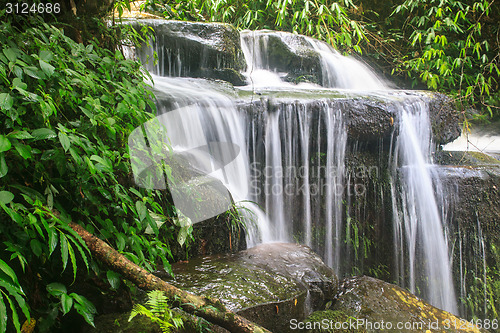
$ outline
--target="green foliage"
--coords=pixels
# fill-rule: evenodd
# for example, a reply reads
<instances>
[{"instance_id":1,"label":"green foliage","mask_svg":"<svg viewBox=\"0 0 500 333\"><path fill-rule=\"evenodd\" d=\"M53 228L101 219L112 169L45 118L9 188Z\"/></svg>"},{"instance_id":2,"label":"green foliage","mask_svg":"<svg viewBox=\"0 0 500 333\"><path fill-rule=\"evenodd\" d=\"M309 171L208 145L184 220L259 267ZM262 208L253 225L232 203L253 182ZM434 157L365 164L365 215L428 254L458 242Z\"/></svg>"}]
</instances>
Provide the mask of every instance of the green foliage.
<instances>
[{"instance_id":1,"label":"green foliage","mask_svg":"<svg viewBox=\"0 0 500 333\"><path fill-rule=\"evenodd\" d=\"M407 0L402 4L396 7L392 15L407 18L401 32L403 41L407 41L402 56L394 71L407 73L415 85L420 81L425 83L429 89L447 92L453 95L464 105L480 105L486 108L491 117L494 112L494 108L499 108L498 79L500 75L499 62L500 58L498 40L494 41L492 36L499 34L498 25L491 11L493 3L487 0L475 1L437 0Z\"/></svg>"},{"instance_id":2,"label":"green foliage","mask_svg":"<svg viewBox=\"0 0 500 333\"><path fill-rule=\"evenodd\" d=\"M11 320L16 330L20 332L20 325L18 312L15 303L19 307L28 319L30 319L29 309L28 308L25 301L25 295L15 273L9 265L0 259L0 332L5 332L7 328L8 308L10 309L11 316Z\"/></svg>"},{"instance_id":3,"label":"green foliage","mask_svg":"<svg viewBox=\"0 0 500 333\"><path fill-rule=\"evenodd\" d=\"M96 310L93 304L89 301L83 296L73 293L68 294L67 289L63 284L59 283L51 283L46 286L47 291L49 295L57 299L56 308L61 311L63 315L67 314L72 308L76 309L78 313L82 315L86 322L93 326L94 326L93 321Z\"/></svg>"},{"instance_id":4,"label":"green foliage","mask_svg":"<svg viewBox=\"0 0 500 333\"><path fill-rule=\"evenodd\" d=\"M163 291L156 291L148 292L148 299L146 304L149 308L139 304L134 305L134 307L129 318L129 322L138 315L146 316L148 318L153 322L159 325L163 333L164 332L171 332L172 327L179 328L183 327L183 321L181 317L173 312L169 305L168 300Z\"/></svg>"},{"instance_id":5,"label":"green foliage","mask_svg":"<svg viewBox=\"0 0 500 333\"><path fill-rule=\"evenodd\" d=\"M485 262L468 271L467 270L463 273L470 278L471 282L467 284L467 289L465 295L461 300L464 305L468 316L475 319L494 318L498 318L500 314L500 270L498 267L498 260L500 257L500 253L493 242L490 245L491 254L496 260L490 266Z\"/></svg>"},{"instance_id":6,"label":"green foliage","mask_svg":"<svg viewBox=\"0 0 500 333\"><path fill-rule=\"evenodd\" d=\"M65 35L63 31L38 19L26 18L20 31L2 11L0 16L0 151L0 240L4 249L0 253L0 332L7 330L9 325L20 332L19 308L26 318L33 317L41 318L40 331L49 330L58 315L75 309L91 324L95 308L82 296L67 290L64 286L74 282L79 273L101 273L81 238L69 226L69 222L76 222L105 240L135 263L152 271L159 260L168 271L170 251L166 244L157 239L159 228L152 215L167 221L167 216L176 216L165 192L135 188L132 182L127 143L128 135L135 129L154 117L154 105L138 63L124 58L121 52L102 48L93 41L86 45L77 43ZM105 278L113 289L118 287L120 279L116 274L107 273ZM165 224L164 229L170 228L166 234L172 234L176 226ZM56 304L50 300L58 298Z\"/></svg>"},{"instance_id":7,"label":"green foliage","mask_svg":"<svg viewBox=\"0 0 500 333\"><path fill-rule=\"evenodd\" d=\"M150 8L170 19L230 23L240 29L272 29L299 33L324 40L336 46L361 52L358 43L365 38L363 29L358 22L350 18L349 11L357 8L351 0L344 0L339 2L328 0L307 0L303 1L287 0L267 0L245 1L219 0L203 0L187 1L175 0L171 1L151 0L145 3L144 8Z\"/></svg>"}]
</instances>

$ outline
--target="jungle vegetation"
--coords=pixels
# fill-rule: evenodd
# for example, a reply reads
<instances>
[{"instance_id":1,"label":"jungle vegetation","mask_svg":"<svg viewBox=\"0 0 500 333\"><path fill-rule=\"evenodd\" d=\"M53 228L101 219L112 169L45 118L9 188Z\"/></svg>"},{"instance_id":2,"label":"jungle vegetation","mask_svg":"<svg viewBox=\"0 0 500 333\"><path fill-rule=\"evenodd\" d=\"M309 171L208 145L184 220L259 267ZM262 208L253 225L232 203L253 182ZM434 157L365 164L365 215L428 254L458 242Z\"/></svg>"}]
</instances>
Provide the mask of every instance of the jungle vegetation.
<instances>
[{"instance_id":1,"label":"jungle vegetation","mask_svg":"<svg viewBox=\"0 0 500 333\"><path fill-rule=\"evenodd\" d=\"M79 10L75 16L70 0L62 2L62 12L40 14L35 11L24 15L9 14L4 1L0 9L0 251L0 332L35 329L40 332L54 331L67 318L76 314L92 325L97 306L79 293L79 287L84 281L112 298L120 288L127 288L118 274L101 266L91 255L86 245L68 225L72 221L104 240L133 262L152 272L159 264L169 270L170 248L159 236L158 220L165 221L177 213L166 194L160 191L135 188L131 181L127 139L132 130L154 117L155 107L139 63L124 58L121 46L123 40L141 42L141 35L123 25L106 25L105 16L113 6L119 13L130 6L130 0L104 1L105 5L97 10L86 12L81 1L74 0ZM299 33L325 40L346 53L366 57L371 65L403 85L444 92L454 97L466 123L471 119L487 119L500 116L499 69L500 48L499 25L500 17L498 0L407 0L396 5L390 1L372 0L259 0L245 1L223 0L146 0L143 8L169 19L228 22L240 29L273 29ZM180 228L167 222L162 226L164 238L176 239ZM33 0L34 5L48 1Z\"/></svg>"}]
</instances>

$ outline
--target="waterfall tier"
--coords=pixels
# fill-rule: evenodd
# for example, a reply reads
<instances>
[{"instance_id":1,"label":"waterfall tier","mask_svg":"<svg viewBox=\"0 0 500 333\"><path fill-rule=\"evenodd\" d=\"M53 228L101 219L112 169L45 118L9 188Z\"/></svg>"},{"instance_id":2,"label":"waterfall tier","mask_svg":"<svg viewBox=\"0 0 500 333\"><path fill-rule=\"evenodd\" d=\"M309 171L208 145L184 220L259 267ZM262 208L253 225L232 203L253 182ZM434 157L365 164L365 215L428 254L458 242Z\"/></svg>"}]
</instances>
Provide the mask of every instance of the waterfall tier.
<instances>
[{"instance_id":1,"label":"waterfall tier","mask_svg":"<svg viewBox=\"0 0 500 333\"><path fill-rule=\"evenodd\" d=\"M145 66L160 76L153 76L155 92L171 145L177 153L190 152L192 163L228 188L233 200L244 202L248 245L271 241L297 241L310 246L341 276L368 274L399 283L424 297L433 304L452 312L457 313L454 285L462 283L452 278L453 263L450 259L455 248L448 205L448 187L440 184L436 167L432 166L433 145L450 142L460 134L457 114L446 97L436 93L392 90L360 61L343 56L324 43L303 36L271 31L244 32L238 40L238 33L228 25L198 24L148 20L144 22L156 30L156 41L151 48L143 48L138 55L145 63L156 52L159 58L156 64L151 61ZM235 158L223 156L220 147L238 147L230 149ZM211 80L195 79L188 77L203 77Z\"/></svg>"}]
</instances>

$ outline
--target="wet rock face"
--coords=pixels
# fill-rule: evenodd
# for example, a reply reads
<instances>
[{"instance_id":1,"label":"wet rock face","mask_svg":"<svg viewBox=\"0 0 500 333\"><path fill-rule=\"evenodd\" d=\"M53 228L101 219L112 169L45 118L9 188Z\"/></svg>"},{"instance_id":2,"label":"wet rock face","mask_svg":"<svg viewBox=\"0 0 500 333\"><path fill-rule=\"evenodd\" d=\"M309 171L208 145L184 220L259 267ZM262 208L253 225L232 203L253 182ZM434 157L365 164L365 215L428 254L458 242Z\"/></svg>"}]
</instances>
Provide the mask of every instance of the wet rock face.
<instances>
[{"instance_id":1,"label":"wet rock face","mask_svg":"<svg viewBox=\"0 0 500 333\"><path fill-rule=\"evenodd\" d=\"M335 275L310 248L301 245L282 243L263 244L236 254L196 258L187 262L181 262L174 265L175 279L167 281L174 285L195 294L218 298L230 309L256 322L273 331L282 332L288 328L290 318L302 319L312 311L320 308L337 293L338 280Z\"/></svg>"},{"instance_id":2,"label":"wet rock face","mask_svg":"<svg viewBox=\"0 0 500 333\"><path fill-rule=\"evenodd\" d=\"M461 286L467 294L468 302L477 305L478 317L488 318L497 316L491 308L500 308L500 289L497 284L500 279L500 273L498 269L500 262L500 253L498 249L500 242L500 161L488 155L478 152L448 151L436 152L435 160L442 165L439 169L439 175L449 199L447 208L452 219L450 226L451 236L450 244L453 244L453 253L461 253L455 256L453 266L456 286ZM467 308L463 311L470 315L471 308Z\"/></svg>"},{"instance_id":3,"label":"wet rock face","mask_svg":"<svg viewBox=\"0 0 500 333\"><path fill-rule=\"evenodd\" d=\"M155 74L168 76L201 77L226 80L236 85L245 85L245 79L240 73L246 66L241 49L239 33L235 28L228 24L216 23L203 23L148 19L137 21L141 24L148 25L154 29L155 41L152 42L152 49L156 51L160 60L157 65L153 65L153 54L151 49L144 47L139 51L139 56L144 64L149 56L146 68Z\"/></svg>"},{"instance_id":4,"label":"wet rock face","mask_svg":"<svg viewBox=\"0 0 500 333\"><path fill-rule=\"evenodd\" d=\"M285 80L289 82L301 82L305 81L320 84L322 81L321 61L318 53L314 51L305 36L283 32L265 30L259 32L259 38L255 41L260 45L254 45L267 53L263 60L262 68L277 72L282 72L287 73ZM253 32L249 31L242 32L243 39L248 39L252 36ZM254 49L249 51L253 53Z\"/></svg>"},{"instance_id":5,"label":"wet rock face","mask_svg":"<svg viewBox=\"0 0 500 333\"><path fill-rule=\"evenodd\" d=\"M321 109L327 105L332 108L342 110L349 142L375 142L382 139L389 139L394 131L398 115L401 101L400 95L415 97L429 103L429 109L434 141L439 144L445 144L457 138L460 134L460 128L458 120L458 113L452 108L450 99L441 94L417 91L406 91L390 92L385 95L378 95L366 93L309 90L305 91L262 91L256 90L257 96L253 100L243 99L236 101L239 109L251 115L260 113L277 111L286 112L290 109L304 107L315 117L318 117Z\"/></svg>"},{"instance_id":6,"label":"wet rock face","mask_svg":"<svg viewBox=\"0 0 500 333\"><path fill-rule=\"evenodd\" d=\"M430 117L432 129L434 135L433 139L438 144L445 144L453 141L459 137L461 133L461 130L459 114L455 109L450 98L443 94L433 92L429 101Z\"/></svg>"}]
</instances>

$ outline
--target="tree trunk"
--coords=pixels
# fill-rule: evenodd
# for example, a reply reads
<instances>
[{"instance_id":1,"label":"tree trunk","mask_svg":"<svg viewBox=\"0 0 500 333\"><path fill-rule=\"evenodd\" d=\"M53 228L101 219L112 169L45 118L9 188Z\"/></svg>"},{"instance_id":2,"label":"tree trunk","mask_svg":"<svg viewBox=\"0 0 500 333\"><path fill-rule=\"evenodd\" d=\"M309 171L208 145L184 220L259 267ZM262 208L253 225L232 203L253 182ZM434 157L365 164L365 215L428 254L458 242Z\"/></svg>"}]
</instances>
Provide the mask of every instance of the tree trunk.
<instances>
[{"instance_id":1,"label":"tree trunk","mask_svg":"<svg viewBox=\"0 0 500 333\"><path fill-rule=\"evenodd\" d=\"M100 239L96 237L77 224L71 222L70 227L78 233L85 242L95 258L105 264L142 289L147 290L163 290L170 299L178 299L180 303L180 308L186 312L203 318L212 323L220 326L232 332L255 332L269 332L268 330L230 311L218 300L194 295L169 284L130 261L110 246Z\"/></svg>"}]
</instances>

